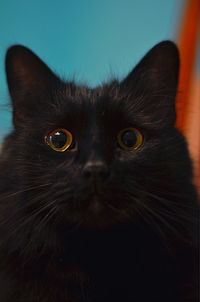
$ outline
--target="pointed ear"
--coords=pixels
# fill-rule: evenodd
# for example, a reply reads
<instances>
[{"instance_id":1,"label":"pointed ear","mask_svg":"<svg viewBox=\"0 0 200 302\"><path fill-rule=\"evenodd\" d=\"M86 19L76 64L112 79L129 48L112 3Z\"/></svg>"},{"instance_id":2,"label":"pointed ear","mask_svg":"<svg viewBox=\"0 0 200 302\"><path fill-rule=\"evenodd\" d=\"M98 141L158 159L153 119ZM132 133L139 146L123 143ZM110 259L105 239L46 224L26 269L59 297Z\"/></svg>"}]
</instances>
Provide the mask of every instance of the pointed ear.
<instances>
[{"instance_id":1,"label":"pointed ear","mask_svg":"<svg viewBox=\"0 0 200 302\"><path fill-rule=\"evenodd\" d=\"M33 110L38 107L41 97L41 95L48 93L49 89L58 79L45 63L30 50L24 46L16 45L8 49L6 56L6 70L8 86L11 97L13 103L14 119L14 124L18 124L24 120L28 111Z\"/></svg>"},{"instance_id":2,"label":"pointed ear","mask_svg":"<svg viewBox=\"0 0 200 302\"><path fill-rule=\"evenodd\" d=\"M157 119L166 119L165 122L172 123L174 124L175 120L175 99L177 90L179 70L179 53L175 44L170 41L163 41L152 48L142 59L136 66L122 83L123 90L128 91L129 95L132 94L136 99L140 98L140 106L143 106L142 110L148 114L152 114L152 119L155 119L157 113Z\"/></svg>"}]
</instances>

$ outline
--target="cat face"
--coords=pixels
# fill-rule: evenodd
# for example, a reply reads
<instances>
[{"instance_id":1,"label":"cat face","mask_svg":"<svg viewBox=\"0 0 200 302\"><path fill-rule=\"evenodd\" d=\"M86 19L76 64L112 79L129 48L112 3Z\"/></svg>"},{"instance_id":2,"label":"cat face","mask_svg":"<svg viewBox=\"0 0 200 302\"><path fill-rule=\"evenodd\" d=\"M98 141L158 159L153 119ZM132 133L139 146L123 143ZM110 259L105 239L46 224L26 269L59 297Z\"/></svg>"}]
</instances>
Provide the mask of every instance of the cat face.
<instances>
[{"instance_id":1,"label":"cat face","mask_svg":"<svg viewBox=\"0 0 200 302\"><path fill-rule=\"evenodd\" d=\"M165 41L152 48L127 77L120 82L116 80L112 82L93 89L70 82L65 82L60 79L34 54L29 50L21 46L13 46L8 50L6 64L8 84L13 104L14 130L9 139L7 145L15 174L16 185L21 191L18 205L27 216L32 215L32 224L36 226L57 228L59 224L68 227L76 226L84 228L108 228L114 225L139 221L147 221L150 217L157 218L164 209L171 213L169 203L166 205L165 200L169 200L180 189L182 168L188 161L184 140L174 127L175 119L175 100L178 77L179 62L177 48L172 42Z\"/></svg>"}]
</instances>

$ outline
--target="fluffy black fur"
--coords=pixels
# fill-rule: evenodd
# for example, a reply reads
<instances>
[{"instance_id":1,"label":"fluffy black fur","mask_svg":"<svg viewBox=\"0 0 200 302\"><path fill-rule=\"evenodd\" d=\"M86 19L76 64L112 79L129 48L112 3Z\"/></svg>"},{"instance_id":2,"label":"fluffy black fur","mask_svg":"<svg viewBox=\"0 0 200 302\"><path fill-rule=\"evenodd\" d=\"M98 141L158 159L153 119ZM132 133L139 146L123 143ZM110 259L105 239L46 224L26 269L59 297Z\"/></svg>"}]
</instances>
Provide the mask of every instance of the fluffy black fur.
<instances>
[{"instance_id":1,"label":"fluffy black fur","mask_svg":"<svg viewBox=\"0 0 200 302\"><path fill-rule=\"evenodd\" d=\"M28 49L22 46L13 46L8 50L6 58L6 68L8 84L13 106L13 116L14 130L5 140L0 161L0 294L0 302L169 302L198 302L197 286L198 278L197 229L198 211L196 190L192 182L192 170L185 139L175 127L175 98L177 90L179 63L178 49L171 41L164 41L152 48L127 77L122 81L114 81L93 89L60 79L34 54ZM72 148L62 153L55 152L45 142L44 135L57 128L66 128L73 134L74 140ZM128 127L136 127L143 133L144 141L141 147L133 152L121 149L117 142L118 131Z\"/></svg>"}]
</instances>

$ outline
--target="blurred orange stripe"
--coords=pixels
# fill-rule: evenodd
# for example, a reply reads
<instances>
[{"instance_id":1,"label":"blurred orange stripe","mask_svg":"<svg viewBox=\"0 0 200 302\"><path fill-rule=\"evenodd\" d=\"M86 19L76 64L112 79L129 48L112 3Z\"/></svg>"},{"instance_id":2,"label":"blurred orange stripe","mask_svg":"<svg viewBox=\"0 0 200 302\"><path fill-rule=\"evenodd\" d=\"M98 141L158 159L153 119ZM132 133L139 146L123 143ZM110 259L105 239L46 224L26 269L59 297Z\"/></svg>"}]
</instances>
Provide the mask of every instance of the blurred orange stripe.
<instances>
[{"instance_id":1,"label":"blurred orange stripe","mask_svg":"<svg viewBox=\"0 0 200 302\"><path fill-rule=\"evenodd\" d=\"M194 166L194 170L195 182L198 188L200 194L200 73L198 76L194 76L192 80L192 84L190 97L189 99L188 110L186 118L186 122L187 126L185 134L188 140L190 153L192 157Z\"/></svg>"},{"instance_id":2,"label":"blurred orange stripe","mask_svg":"<svg viewBox=\"0 0 200 302\"><path fill-rule=\"evenodd\" d=\"M195 56L197 47L198 31L200 15L200 0L187 0L186 3L185 13L184 13L179 33L178 41L178 45L180 50L181 64L179 84L177 100L177 127L184 132L186 127L187 127L186 122L186 118L188 106L189 98L189 94L191 86Z\"/></svg>"},{"instance_id":3,"label":"blurred orange stripe","mask_svg":"<svg viewBox=\"0 0 200 302\"><path fill-rule=\"evenodd\" d=\"M194 64L196 60L196 54L200 30L200 0L187 0L186 5L179 32L178 39L178 44L180 51L181 66L180 67L180 75L177 99L177 127L185 134L189 144L189 149L193 160L194 168L194 173L195 179L194 179L200 194L200 123L199 125L200 117L200 83L198 78L195 74Z\"/></svg>"}]
</instances>

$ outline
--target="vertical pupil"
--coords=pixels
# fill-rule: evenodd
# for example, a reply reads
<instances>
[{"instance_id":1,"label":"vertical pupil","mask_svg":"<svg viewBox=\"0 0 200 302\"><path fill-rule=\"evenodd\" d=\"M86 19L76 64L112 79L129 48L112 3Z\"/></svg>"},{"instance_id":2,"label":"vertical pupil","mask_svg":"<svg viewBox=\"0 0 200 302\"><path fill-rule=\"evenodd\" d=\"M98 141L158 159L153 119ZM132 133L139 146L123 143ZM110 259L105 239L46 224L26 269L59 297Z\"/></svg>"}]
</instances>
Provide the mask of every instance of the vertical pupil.
<instances>
[{"instance_id":1,"label":"vertical pupil","mask_svg":"<svg viewBox=\"0 0 200 302\"><path fill-rule=\"evenodd\" d=\"M123 133L122 139L123 143L128 147L132 147L136 144L137 140L137 136L135 132L133 131L127 131Z\"/></svg>"},{"instance_id":2,"label":"vertical pupil","mask_svg":"<svg viewBox=\"0 0 200 302\"><path fill-rule=\"evenodd\" d=\"M65 147L63 146L65 145L67 141L67 137L65 133L61 132L58 132L54 133L51 137L51 141L54 146L54 147L59 148Z\"/></svg>"}]
</instances>

